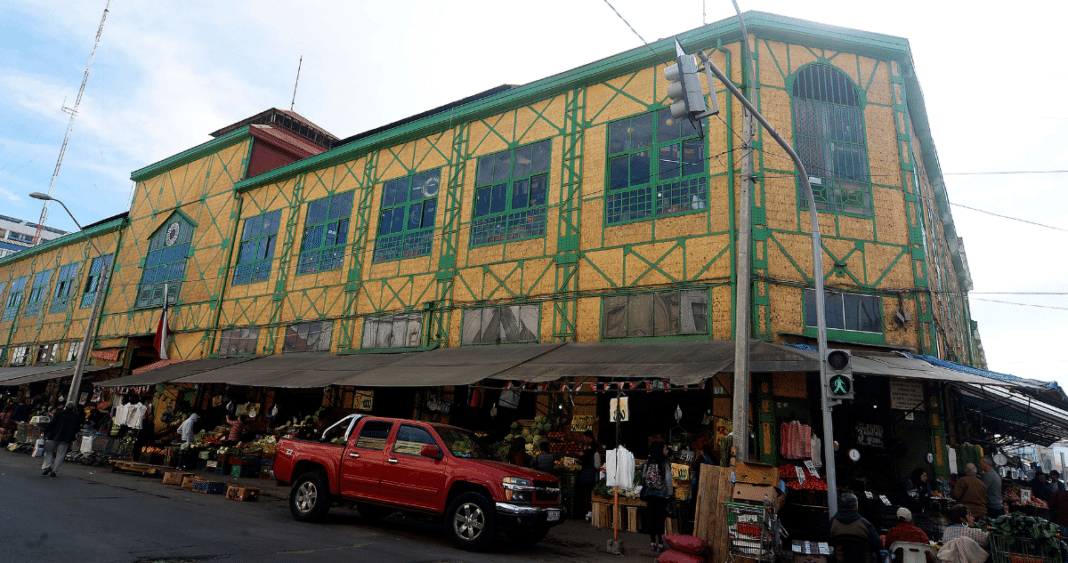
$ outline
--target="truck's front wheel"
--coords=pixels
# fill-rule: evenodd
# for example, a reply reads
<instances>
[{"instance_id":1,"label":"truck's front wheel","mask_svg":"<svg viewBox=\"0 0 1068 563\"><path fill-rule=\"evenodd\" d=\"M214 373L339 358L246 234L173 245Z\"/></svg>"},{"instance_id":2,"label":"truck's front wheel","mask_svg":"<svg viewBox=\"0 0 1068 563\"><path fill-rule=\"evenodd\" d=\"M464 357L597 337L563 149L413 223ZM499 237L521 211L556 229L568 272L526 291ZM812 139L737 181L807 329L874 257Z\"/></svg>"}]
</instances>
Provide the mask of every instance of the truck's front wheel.
<instances>
[{"instance_id":1,"label":"truck's front wheel","mask_svg":"<svg viewBox=\"0 0 1068 563\"><path fill-rule=\"evenodd\" d=\"M456 497L449 506L446 515L447 530L450 539L456 547L471 551L479 551L485 549L496 537L496 523L493 503L482 494L474 492L467 492Z\"/></svg>"},{"instance_id":2,"label":"truck's front wheel","mask_svg":"<svg viewBox=\"0 0 1068 563\"><path fill-rule=\"evenodd\" d=\"M291 489L290 502L291 513L295 519L301 522L317 522L322 520L330 509L331 501L331 496L327 478L324 474L317 472L310 472L302 475L298 478Z\"/></svg>"}]
</instances>

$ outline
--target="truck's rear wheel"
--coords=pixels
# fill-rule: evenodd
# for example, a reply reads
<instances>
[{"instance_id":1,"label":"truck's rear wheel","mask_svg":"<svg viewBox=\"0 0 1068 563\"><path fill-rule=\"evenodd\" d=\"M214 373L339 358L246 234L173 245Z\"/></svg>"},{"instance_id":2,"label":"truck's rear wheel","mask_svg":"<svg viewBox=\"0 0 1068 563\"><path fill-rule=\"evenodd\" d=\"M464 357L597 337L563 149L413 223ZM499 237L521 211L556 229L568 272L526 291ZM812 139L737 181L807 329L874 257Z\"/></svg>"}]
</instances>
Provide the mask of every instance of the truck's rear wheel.
<instances>
[{"instance_id":1,"label":"truck's rear wheel","mask_svg":"<svg viewBox=\"0 0 1068 563\"><path fill-rule=\"evenodd\" d=\"M543 540L548 533L549 529L542 527L537 528L530 528L509 530L505 533L511 541L522 546L531 546Z\"/></svg>"},{"instance_id":2,"label":"truck's rear wheel","mask_svg":"<svg viewBox=\"0 0 1068 563\"><path fill-rule=\"evenodd\" d=\"M496 537L496 517L493 503L482 494L475 492L468 492L459 495L452 502L446 512L446 524L448 536L455 546L461 549L472 551L479 551L487 548Z\"/></svg>"},{"instance_id":3,"label":"truck's rear wheel","mask_svg":"<svg viewBox=\"0 0 1068 563\"><path fill-rule=\"evenodd\" d=\"M331 502L331 495L327 478L324 474L317 472L309 472L302 475L296 480L291 490L290 499L290 507L293 517L300 522L317 522L323 520L330 508Z\"/></svg>"}]
</instances>

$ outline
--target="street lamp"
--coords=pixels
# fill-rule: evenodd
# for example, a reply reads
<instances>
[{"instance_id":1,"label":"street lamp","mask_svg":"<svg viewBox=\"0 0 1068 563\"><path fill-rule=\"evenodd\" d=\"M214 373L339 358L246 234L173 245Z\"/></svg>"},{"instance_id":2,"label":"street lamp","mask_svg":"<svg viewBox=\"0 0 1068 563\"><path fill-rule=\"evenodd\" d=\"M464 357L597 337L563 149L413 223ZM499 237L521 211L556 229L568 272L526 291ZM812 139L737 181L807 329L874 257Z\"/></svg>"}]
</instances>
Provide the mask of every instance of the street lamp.
<instances>
[{"instance_id":1,"label":"street lamp","mask_svg":"<svg viewBox=\"0 0 1068 563\"><path fill-rule=\"evenodd\" d=\"M70 389L67 396L69 401L73 401L77 405L83 375L95 326L100 313L103 296L102 288L107 284L108 271L102 263L100 278L94 298L94 304L84 335ZM74 216L63 202L47 194L39 192L34 192L28 195L32 198L44 201L56 201L62 206L98 255L103 258L104 254L84 230Z\"/></svg>"}]
</instances>

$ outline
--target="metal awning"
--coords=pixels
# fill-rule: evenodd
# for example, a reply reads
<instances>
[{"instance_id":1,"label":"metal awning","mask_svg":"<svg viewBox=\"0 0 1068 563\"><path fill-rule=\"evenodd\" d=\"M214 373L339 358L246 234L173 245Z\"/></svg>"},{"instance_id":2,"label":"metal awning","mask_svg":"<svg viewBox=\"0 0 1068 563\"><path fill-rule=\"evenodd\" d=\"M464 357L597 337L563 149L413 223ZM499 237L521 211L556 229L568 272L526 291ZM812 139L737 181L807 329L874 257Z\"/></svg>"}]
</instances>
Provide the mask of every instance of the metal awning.
<instances>
[{"instance_id":1,"label":"metal awning","mask_svg":"<svg viewBox=\"0 0 1068 563\"><path fill-rule=\"evenodd\" d=\"M666 379L677 385L687 385L699 383L720 373L733 371L735 347L734 341L703 340L683 342L631 342L567 343L538 357L494 375L495 379L535 382L544 382L566 377L586 377L644 379ZM750 343L751 371L803 371L819 366L795 350L753 339Z\"/></svg>"},{"instance_id":2,"label":"metal awning","mask_svg":"<svg viewBox=\"0 0 1068 563\"><path fill-rule=\"evenodd\" d=\"M44 371L7 380L0 383L0 386L16 386L55 379L59 379L73 376L76 370L75 366L49 366L51 371ZM109 369L111 366L94 365L85 365L82 373L89 373Z\"/></svg>"},{"instance_id":3,"label":"metal awning","mask_svg":"<svg viewBox=\"0 0 1068 563\"><path fill-rule=\"evenodd\" d=\"M120 387L129 387L160 384L203 372L217 369L254 360L256 357L241 357L239 358L212 358L197 360L175 361L160 361L158 367L152 368L153 364L144 367L149 369L139 368L134 374L127 376L96 383L97 386L109 388Z\"/></svg>"},{"instance_id":4,"label":"metal awning","mask_svg":"<svg viewBox=\"0 0 1068 563\"><path fill-rule=\"evenodd\" d=\"M409 355L397 361L352 377L337 380L333 384L372 387L429 387L472 384L533 361L568 345L561 343L485 346L466 346L455 348L442 348Z\"/></svg>"},{"instance_id":5,"label":"metal awning","mask_svg":"<svg viewBox=\"0 0 1068 563\"><path fill-rule=\"evenodd\" d=\"M917 357L893 353L863 352L853 351L851 363L853 374L873 376L895 377L987 385L1011 386L1013 383L989 378L978 375L937 366ZM811 369L815 371L819 369L818 362L819 354L817 350L804 348L791 348L811 359L814 365Z\"/></svg>"},{"instance_id":6,"label":"metal awning","mask_svg":"<svg viewBox=\"0 0 1068 563\"><path fill-rule=\"evenodd\" d=\"M7 381L34 375L57 371L63 367L52 365L46 366L5 367L0 367L0 386L8 385Z\"/></svg>"},{"instance_id":7,"label":"metal awning","mask_svg":"<svg viewBox=\"0 0 1068 563\"><path fill-rule=\"evenodd\" d=\"M984 427L993 432L1047 447L1056 442L1068 437L1068 412L1018 391L1000 386L966 384L955 386L961 393L960 397L965 407L981 414Z\"/></svg>"},{"instance_id":8,"label":"metal awning","mask_svg":"<svg viewBox=\"0 0 1068 563\"><path fill-rule=\"evenodd\" d=\"M420 353L416 352L393 354L360 354L336 355L323 353L305 352L258 357L250 361L192 375L173 381L173 383L224 383L241 386L292 388L319 388L332 385L337 381L355 377L363 373L397 361L404 357Z\"/></svg>"}]
</instances>

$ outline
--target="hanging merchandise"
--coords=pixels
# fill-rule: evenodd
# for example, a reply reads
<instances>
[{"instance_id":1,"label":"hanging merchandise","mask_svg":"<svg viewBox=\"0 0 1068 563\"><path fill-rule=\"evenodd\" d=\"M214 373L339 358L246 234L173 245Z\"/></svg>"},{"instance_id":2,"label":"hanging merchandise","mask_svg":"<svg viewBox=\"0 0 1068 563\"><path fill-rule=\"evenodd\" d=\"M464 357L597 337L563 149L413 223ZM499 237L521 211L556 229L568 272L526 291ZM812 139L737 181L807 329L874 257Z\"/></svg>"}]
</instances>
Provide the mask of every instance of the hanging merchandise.
<instances>
[{"instance_id":1,"label":"hanging merchandise","mask_svg":"<svg viewBox=\"0 0 1068 563\"><path fill-rule=\"evenodd\" d=\"M474 386L469 388L468 395L468 403L470 407L481 408L483 404L483 400L484 396L483 391L479 386Z\"/></svg>"},{"instance_id":2,"label":"hanging merchandise","mask_svg":"<svg viewBox=\"0 0 1068 563\"><path fill-rule=\"evenodd\" d=\"M613 487L617 486L622 490L628 491L633 489L635 459L633 454L623 446L606 451L606 487Z\"/></svg>"},{"instance_id":3,"label":"hanging merchandise","mask_svg":"<svg viewBox=\"0 0 1068 563\"><path fill-rule=\"evenodd\" d=\"M507 388L502 391L498 403L500 407L513 409L518 408L520 397L518 390L511 388Z\"/></svg>"},{"instance_id":4,"label":"hanging merchandise","mask_svg":"<svg viewBox=\"0 0 1068 563\"><path fill-rule=\"evenodd\" d=\"M811 447L811 428L807 425L803 424L795 420L788 423L782 423L780 430L781 455L787 459L806 459L810 457L812 452Z\"/></svg>"}]
</instances>

